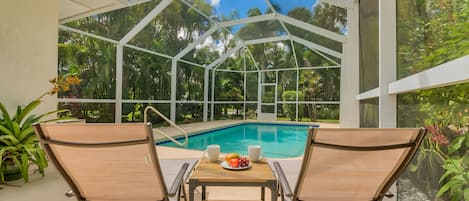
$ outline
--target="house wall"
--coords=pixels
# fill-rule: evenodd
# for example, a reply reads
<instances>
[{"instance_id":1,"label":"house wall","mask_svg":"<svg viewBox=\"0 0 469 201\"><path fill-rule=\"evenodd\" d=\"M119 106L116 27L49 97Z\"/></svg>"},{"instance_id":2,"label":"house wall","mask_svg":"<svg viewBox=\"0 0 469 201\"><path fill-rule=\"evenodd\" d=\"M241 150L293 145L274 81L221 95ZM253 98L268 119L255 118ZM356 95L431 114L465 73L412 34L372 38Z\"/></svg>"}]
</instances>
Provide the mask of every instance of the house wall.
<instances>
[{"instance_id":1,"label":"house wall","mask_svg":"<svg viewBox=\"0 0 469 201\"><path fill-rule=\"evenodd\" d=\"M57 0L2 0L0 4L0 100L13 114L13 110L18 105L25 105L51 88L51 84L47 81L56 76L57 66L58 14L58 5ZM57 97L47 96L36 112L37 113L54 110L57 108Z\"/></svg>"}]
</instances>

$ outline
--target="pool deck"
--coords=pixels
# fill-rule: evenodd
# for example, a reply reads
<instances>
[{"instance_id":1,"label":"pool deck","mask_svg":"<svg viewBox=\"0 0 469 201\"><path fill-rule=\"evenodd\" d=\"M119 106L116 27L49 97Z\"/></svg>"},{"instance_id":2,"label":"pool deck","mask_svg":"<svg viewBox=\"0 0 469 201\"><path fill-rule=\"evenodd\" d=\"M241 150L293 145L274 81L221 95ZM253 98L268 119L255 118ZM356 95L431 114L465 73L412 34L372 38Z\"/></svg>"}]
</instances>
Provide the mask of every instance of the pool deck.
<instances>
[{"instance_id":1,"label":"pool deck","mask_svg":"<svg viewBox=\"0 0 469 201\"><path fill-rule=\"evenodd\" d=\"M58 172L57 169L51 164L46 170L46 174L44 178L36 174L30 176L30 182L26 184L19 182L14 182L1 186L4 189L0 189L0 201L29 201L33 200L38 201L68 201L77 200L74 198L68 198L64 196L64 193L70 190L68 185ZM208 199L213 200L260 200L260 192L259 188L249 187L238 187L234 188L226 187L213 187L207 188L208 194ZM157 150L159 158L164 159L193 158L201 159L203 153L199 151L176 148L157 146ZM256 121L243 121L224 120L220 121L204 122L180 125L184 130L190 133L195 133L207 130L219 128L244 122L258 122ZM158 128L173 136L177 136L181 134L174 128ZM321 123L319 127L339 127L338 124L325 124ZM200 194L196 194L195 199L196 201L201 200ZM270 193L266 192L266 200L270 200ZM293 159L283 159L286 160L300 160L300 158L295 158ZM161 139L161 136L154 136L158 139ZM284 123L292 123L290 122L281 122Z\"/></svg>"}]
</instances>

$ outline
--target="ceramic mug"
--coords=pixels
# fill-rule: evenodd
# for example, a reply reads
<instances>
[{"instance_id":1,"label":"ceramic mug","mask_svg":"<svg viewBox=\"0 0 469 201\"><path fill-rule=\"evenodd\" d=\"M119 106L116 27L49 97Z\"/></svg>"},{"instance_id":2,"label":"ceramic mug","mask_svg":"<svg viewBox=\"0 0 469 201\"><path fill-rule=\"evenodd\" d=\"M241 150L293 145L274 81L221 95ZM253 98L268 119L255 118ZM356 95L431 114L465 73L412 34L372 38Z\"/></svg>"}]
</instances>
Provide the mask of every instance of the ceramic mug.
<instances>
[{"instance_id":1,"label":"ceramic mug","mask_svg":"<svg viewBox=\"0 0 469 201\"><path fill-rule=\"evenodd\" d=\"M214 144L207 146L207 150L204 152L204 156L205 156L205 152L207 152L208 158L209 161L212 162L217 162L219 158L220 149L220 145Z\"/></svg>"},{"instance_id":2,"label":"ceramic mug","mask_svg":"<svg viewBox=\"0 0 469 201\"><path fill-rule=\"evenodd\" d=\"M249 145L248 148L248 156L250 160L250 161L255 162L256 162L260 160L261 160L261 146L259 145Z\"/></svg>"}]
</instances>

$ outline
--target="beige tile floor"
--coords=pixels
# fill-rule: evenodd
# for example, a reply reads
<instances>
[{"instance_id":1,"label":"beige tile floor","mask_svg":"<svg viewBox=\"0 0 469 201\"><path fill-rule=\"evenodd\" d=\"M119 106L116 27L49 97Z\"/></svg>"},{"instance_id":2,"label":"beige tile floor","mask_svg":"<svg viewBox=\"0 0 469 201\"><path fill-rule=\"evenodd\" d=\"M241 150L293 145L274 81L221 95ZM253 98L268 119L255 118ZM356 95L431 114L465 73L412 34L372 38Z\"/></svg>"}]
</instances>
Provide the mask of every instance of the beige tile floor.
<instances>
[{"instance_id":1,"label":"beige tile floor","mask_svg":"<svg viewBox=\"0 0 469 201\"><path fill-rule=\"evenodd\" d=\"M9 185L2 185L3 189L0 190L0 201L63 201L76 200L73 198L68 198L63 195L70 189L67 184L61 177L56 169L52 164L50 167L46 169L46 174L44 178L38 175L31 175L30 182L26 184L19 182L14 182ZM260 200L260 189L251 187L213 187L211 188L207 188L209 200ZM198 151L175 148L163 147L157 146L158 155L161 159L182 158L198 158L202 157L202 152ZM195 123L180 126L188 132L194 132L211 129L233 124L239 123L242 121L234 121L227 120L223 121L217 121L205 123ZM160 128L172 135L178 135L177 129L169 128ZM321 124L321 127L338 127L338 124ZM266 200L270 200L270 193L266 191ZM196 200L200 200L200 194L196 194ZM157 138L160 136L154 136Z\"/></svg>"}]
</instances>

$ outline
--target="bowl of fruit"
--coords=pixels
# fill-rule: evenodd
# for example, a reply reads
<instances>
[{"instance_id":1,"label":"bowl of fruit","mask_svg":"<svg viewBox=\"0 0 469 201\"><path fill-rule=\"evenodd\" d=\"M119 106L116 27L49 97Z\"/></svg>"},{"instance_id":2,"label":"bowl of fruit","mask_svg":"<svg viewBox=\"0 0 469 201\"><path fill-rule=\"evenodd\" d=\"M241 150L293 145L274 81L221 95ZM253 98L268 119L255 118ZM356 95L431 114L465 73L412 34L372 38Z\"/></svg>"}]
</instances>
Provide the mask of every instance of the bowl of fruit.
<instances>
[{"instance_id":1,"label":"bowl of fruit","mask_svg":"<svg viewBox=\"0 0 469 201\"><path fill-rule=\"evenodd\" d=\"M251 166L249 159L246 157L241 157L239 154L235 153L229 153L231 154L227 154L224 161L220 164L223 168L230 170L242 170L249 169Z\"/></svg>"}]
</instances>

